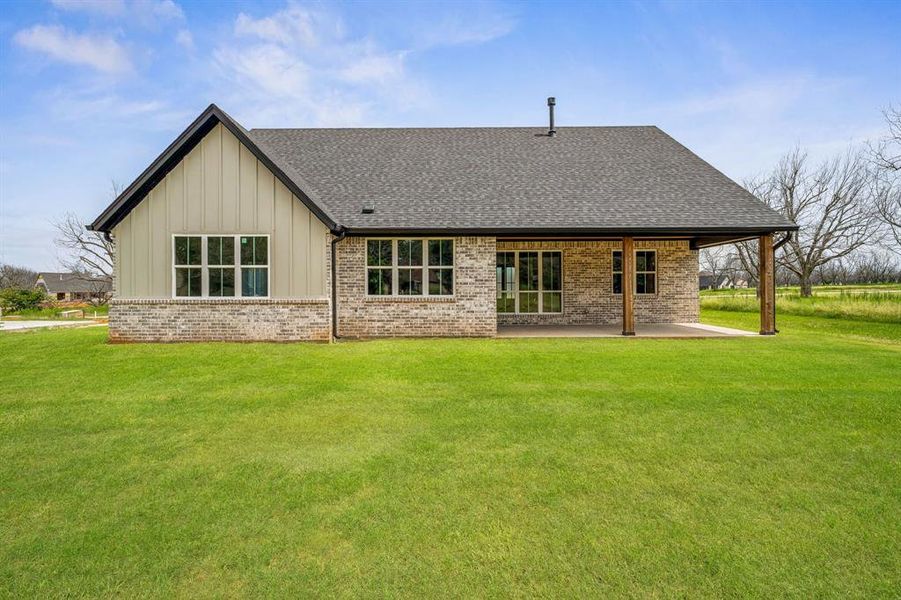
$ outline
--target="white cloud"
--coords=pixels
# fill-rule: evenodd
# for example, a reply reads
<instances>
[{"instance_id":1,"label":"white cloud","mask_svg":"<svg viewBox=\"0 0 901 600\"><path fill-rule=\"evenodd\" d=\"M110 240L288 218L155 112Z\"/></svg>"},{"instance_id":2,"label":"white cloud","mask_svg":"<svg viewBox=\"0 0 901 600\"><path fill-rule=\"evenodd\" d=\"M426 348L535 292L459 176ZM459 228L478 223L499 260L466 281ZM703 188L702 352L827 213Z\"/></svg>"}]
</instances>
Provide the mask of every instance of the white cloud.
<instances>
[{"instance_id":1,"label":"white cloud","mask_svg":"<svg viewBox=\"0 0 901 600\"><path fill-rule=\"evenodd\" d=\"M131 7L132 11L140 18L152 21L180 20L184 18L184 14L180 6L172 0L133 0Z\"/></svg>"},{"instance_id":2,"label":"white cloud","mask_svg":"<svg viewBox=\"0 0 901 600\"><path fill-rule=\"evenodd\" d=\"M153 28L163 22L184 20L184 14L182 8L173 0L110 0L50 0L57 9L74 12L81 12L109 19L120 19L126 17L142 26Z\"/></svg>"},{"instance_id":3,"label":"white cloud","mask_svg":"<svg viewBox=\"0 0 901 600\"><path fill-rule=\"evenodd\" d=\"M118 42L110 37L74 33L56 25L36 25L15 33L14 40L18 45L29 50L42 53L59 62L87 66L107 74L120 74L129 72L134 68L125 48Z\"/></svg>"},{"instance_id":4,"label":"white cloud","mask_svg":"<svg viewBox=\"0 0 901 600\"><path fill-rule=\"evenodd\" d=\"M235 22L234 30L236 35L241 36L258 38L266 42L280 44L288 46L299 45L310 47L316 45L317 41L315 30L317 15L313 12L296 5L291 4L286 8L268 17L255 19L243 13L239 14Z\"/></svg>"},{"instance_id":5,"label":"white cloud","mask_svg":"<svg viewBox=\"0 0 901 600\"><path fill-rule=\"evenodd\" d=\"M856 87L853 81L822 77L804 72L789 74L782 73L742 80L733 84L647 108L643 112L646 121L657 122L676 138L703 157L710 159L729 176L739 181L769 169L788 150L797 144L807 148L816 161L867 137L871 129L868 124L854 121L851 117L835 119L836 111L848 103L847 99Z\"/></svg>"},{"instance_id":6,"label":"white cloud","mask_svg":"<svg viewBox=\"0 0 901 600\"><path fill-rule=\"evenodd\" d=\"M516 19L511 13L497 9L494 5L486 3L464 4L464 11L455 9L438 15L430 14L417 34L420 44L427 47L440 46L482 44L509 34L516 27Z\"/></svg>"},{"instance_id":7,"label":"white cloud","mask_svg":"<svg viewBox=\"0 0 901 600\"><path fill-rule=\"evenodd\" d=\"M311 9L293 3L273 14L257 18L241 12L234 22L233 37L223 41L214 53L214 64L220 77L218 97L228 104L236 114L252 114L252 126L298 124L296 125L359 125L373 106L390 94L402 94L410 105L422 97L422 90L408 75L405 64L406 50L387 50L371 38L348 36L341 18L323 9Z\"/></svg>"},{"instance_id":8,"label":"white cloud","mask_svg":"<svg viewBox=\"0 0 901 600\"><path fill-rule=\"evenodd\" d=\"M697 96L675 104L671 106L672 111L687 116L693 116L713 113L738 112L746 115L757 114L769 114L782 111L794 105L805 93L809 92L812 85L821 86L825 84L812 81L807 76L792 76L740 84L730 87L722 88L709 94Z\"/></svg>"},{"instance_id":9,"label":"white cloud","mask_svg":"<svg viewBox=\"0 0 901 600\"><path fill-rule=\"evenodd\" d=\"M125 4L124 0L50 0L53 6L62 10L71 11L77 11L97 14L107 16L116 16L125 13Z\"/></svg>"},{"instance_id":10,"label":"white cloud","mask_svg":"<svg viewBox=\"0 0 901 600\"><path fill-rule=\"evenodd\" d=\"M309 69L299 58L278 45L264 44L239 49L225 48L216 51L215 58L220 68L226 71L235 82L255 92L260 92L280 98L287 98L305 95L308 91Z\"/></svg>"},{"instance_id":11,"label":"white cloud","mask_svg":"<svg viewBox=\"0 0 901 600\"><path fill-rule=\"evenodd\" d=\"M180 29L176 35L175 40L179 45L188 50L194 50L194 43L193 36L190 30L186 29Z\"/></svg>"},{"instance_id":12,"label":"white cloud","mask_svg":"<svg viewBox=\"0 0 901 600\"><path fill-rule=\"evenodd\" d=\"M353 83L384 83L401 78L404 74L404 59L405 53L400 52L375 55L365 55L357 58L339 71L339 75L343 80Z\"/></svg>"}]
</instances>

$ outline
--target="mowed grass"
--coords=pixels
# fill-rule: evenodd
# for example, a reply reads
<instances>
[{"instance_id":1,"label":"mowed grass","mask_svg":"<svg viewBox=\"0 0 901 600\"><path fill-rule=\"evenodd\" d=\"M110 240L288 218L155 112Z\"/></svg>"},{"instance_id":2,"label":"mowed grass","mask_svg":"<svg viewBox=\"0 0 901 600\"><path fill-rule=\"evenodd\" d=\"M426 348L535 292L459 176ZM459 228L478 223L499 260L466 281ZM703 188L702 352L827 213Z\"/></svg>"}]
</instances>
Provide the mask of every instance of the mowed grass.
<instances>
[{"instance_id":1,"label":"mowed grass","mask_svg":"<svg viewBox=\"0 0 901 600\"><path fill-rule=\"evenodd\" d=\"M816 597L898 597L901 573L901 325L780 316L781 335L772 338L692 339L411 340L284 345L254 344L108 345L102 328L0 335L0 596L248 597L275 596ZM705 320L723 325L756 327L755 315L705 311Z\"/></svg>"},{"instance_id":2,"label":"mowed grass","mask_svg":"<svg viewBox=\"0 0 901 600\"><path fill-rule=\"evenodd\" d=\"M896 284L866 286L828 286L816 287L812 297L801 297L798 288L778 288L777 293L778 300L777 305L779 314L785 314L901 324L901 287ZM703 309L722 311L753 312L759 311L759 299L755 297L755 289L736 289L734 290L706 290L701 292L701 304Z\"/></svg>"},{"instance_id":3,"label":"mowed grass","mask_svg":"<svg viewBox=\"0 0 901 600\"><path fill-rule=\"evenodd\" d=\"M10 312L4 312L0 320L53 320L63 318L61 312L75 310L83 310L85 319L91 319L97 317L106 317L108 314L108 305L96 306L86 304L79 306L58 306L42 308L28 309Z\"/></svg>"}]
</instances>

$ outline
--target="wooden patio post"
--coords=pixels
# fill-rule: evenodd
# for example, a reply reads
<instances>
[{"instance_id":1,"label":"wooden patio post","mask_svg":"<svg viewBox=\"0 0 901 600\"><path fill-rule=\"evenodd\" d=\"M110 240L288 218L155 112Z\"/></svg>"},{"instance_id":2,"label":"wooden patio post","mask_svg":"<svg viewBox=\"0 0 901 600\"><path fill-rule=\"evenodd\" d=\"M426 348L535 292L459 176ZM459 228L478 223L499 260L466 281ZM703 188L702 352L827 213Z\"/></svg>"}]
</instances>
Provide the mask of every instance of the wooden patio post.
<instances>
[{"instance_id":1,"label":"wooden patio post","mask_svg":"<svg viewBox=\"0 0 901 600\"><path fill-rule=\"evenodd\" d=\"M622 272L623 328L622 335L627 336L635 336L634 319L634 308L633 303L635 279L635 270L634 241L631 236L625 236L622 242Z\"/></svg>"},{"instance_id":2,"label":"wooden patio post","mask_svg":"<svg viewBox=\"0 0 901 600\"><path fill-rule=\"evenodd\" d=\"M775 335L775 273L773 239L772 233L759 237L759 265L758 282L760 301L760 335Z\"/></svg>"}]
</instances>

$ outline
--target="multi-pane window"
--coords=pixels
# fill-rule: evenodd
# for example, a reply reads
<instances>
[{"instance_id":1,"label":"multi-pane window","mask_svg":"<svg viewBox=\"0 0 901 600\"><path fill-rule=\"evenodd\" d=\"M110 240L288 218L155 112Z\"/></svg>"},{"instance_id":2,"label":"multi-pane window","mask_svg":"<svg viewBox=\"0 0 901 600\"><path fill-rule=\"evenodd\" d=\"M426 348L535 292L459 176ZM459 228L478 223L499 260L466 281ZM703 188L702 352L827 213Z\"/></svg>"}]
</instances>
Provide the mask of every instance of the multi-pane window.
<instances>
[{"instance_id":1,"label":"multi-pane window","mask_svg":"<svg viewBox=\"0 0 901 600\"><path fill-rule=\"evenodd\" d=\"M614 250L612 256L612 290L614 294L622 294L622 251Z\"/></svg>"},{"instance_id":2,"label":"multi-pane window","mask_svg":"<svg viewBox=\"0 0 901 600\"><path fill-rule=\"evenodd\" d=\"M174 257L175 295L182 297L202 297L202 236L180 236L175 238L174 245Z\"/></svg>"},{"instance_id":3,"label":"multi-pane window","mask_svg":"<svg viewBox=\"0 0 901 600\"><path fill-rule=\"evenodd\" d=\"M209 296L216 297L231 297L235 295L235 285L234 236L209 236L207 240L207 258L208 268L207 272Z\"/></svg>"},{"instance_id":4,"label":"multi-pane window","mask_svg":"<svg viewBox=\"0 0 901 600\"><path fill-rule=\"evenodd\" d=\"M366 246L367 286L367 295L442 296L453 294L454 249L453 240L447 239L369 239Z\"/></svg>"},{"instance_id":5,"label":"multi-pane window","mask_svg":"<svg viewBox=\"0 0 901 600\"><path fill-rule=\"evenodd\" d=\"M263 297L268 296L268 238L261 236L240 236L241 292L242 297Z\"/></svg>"},{"instance_id":6,"label":"multi-pane window","mask_svg":"<svg viewBox=\"0 0 901 600\"><path fill-rule=\"evenodd\" d=\"M428 240L428 295L453 295L453 276L454 254L453 239Z\"/></svg>"},{"instance_id":7,"label":"multi-pane window","mask_svg":"<svg viewBox=\"0 0 901 600\"><path fill-rule=\"evenodd\" d=\"M218 235L197 235L193 236L173 236L174 254L173 258L174 276L173 292L175 297L267 297L269 287L268 236Z\"/></svg>"},{"instance_id":8,"label":"multi-pane window","mask_svg":"<svg viewBox=\"0 0 901 600\"><path fill-rule=\"evenodd\" d=\"M637 294L656 294L656 250L637 250L635 254L635 264L636 276L634 289ZM622 251L614 250L612 258L613 294L622 294Z\"/></svg>"},{"instance_id":9,"label":"multi-pane window","mask_svg":"<svg viewBox=\"0 0 901 600\"><path fill-rule=\"evenodd\" d=\"M367 240L367 293L371 295L393 295L392 277L393 273L393 240Z\"/></svg>"},{"instance_id":10,"label":"multi-pane window","mask_svg":"<svg viewBox=\"0 0 901 600\"><path fill-rule=\"evenodd\" d=\"M516 301L515 292L516 288L515 275L515 260L516 256L514 252L498 252L496 256L497 272L497 312L502 313L511 313L515 312Z\"/></svg>"},{"instance_id":11,"label":"multi-pane window","mask_svg":"<svg viewBox=\"0 0 901 600\"><path fill-rule=\"evenodd\" d=\"M423 242L419 239L397 241L398 257L398 295L423 295Z\"/></svg>"},{"instance_id":12,"label":"multi-pane window","mask_svg":"<svg viewBox=\"0 0 901 600\"><path fill-rule=\"evenodd\" d=\"M539 252L519 252L519 312L524 313L538 313L539 289Z\"/></svg>"},{"instance_id":13,"label":"multi-pane window","mask_svg":"<svg viewBox=\"0 0 901 600\"><path fill-rule=\"evenodd\" d=\"M502 313L562 313L562 253L558 251L509 251L496 253L497 275L497 312Z\"/></svg>"},{"instance_id":14,"label":"multi-pane window","mask_svg":"<svg viewBox=\"0 0 901 600\"><path fill-rule=\"evenodd\" d=\"M542 312L549 313L559 313L562 309L562 256L560 252L542 252L541 285L541 306Z\"/></svg>"}]
</instances>

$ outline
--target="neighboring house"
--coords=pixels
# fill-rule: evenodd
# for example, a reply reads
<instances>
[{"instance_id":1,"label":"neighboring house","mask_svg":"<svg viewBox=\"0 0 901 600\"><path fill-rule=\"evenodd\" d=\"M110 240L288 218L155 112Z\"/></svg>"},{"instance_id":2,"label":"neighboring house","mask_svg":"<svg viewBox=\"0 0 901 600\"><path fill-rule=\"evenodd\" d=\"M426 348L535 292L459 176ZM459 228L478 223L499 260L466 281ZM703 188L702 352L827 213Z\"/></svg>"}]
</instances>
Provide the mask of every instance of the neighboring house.
<instances>
[{"instance_id":1,"label":"neighboring house","mask_svg":"<svg viewBox=\"0 0 901 600\"><path fill-rule=\"evenodd\" d=\"M748 288L748 283L745 279L724 274L720 274L714 278L714 274L709 271L699 271L699 289L703 290L708 289Z\"/></svg>"},{"instance_id":2,"label":"neighboring house","mask_svg":"<svg viewBox=\"0 0 901 600\"><path fill-rule=\"evenodd\" d=\"M712 272L706 271L699 271L699 289L701 290L718 289L725 279L725 277L721 275L715 278Z\"/></svg>"},{"instance_id":3,"label":"neighboring house","mask_svg":"<svg viewBox=\"0 0 901 600\"><path fill-rule=\"evenodd\" d=\"M97 278L89 277L79 273L54 273L45 272L39 273L34 288L42 288L49 297L57 301L82 301L105 300L109 297L112 287L111 281L107 278Z\"/></svg>"},{"instance_id":4,"label":"neighboring house","mask_svg":"<svg viewBox=\"0 0 901 600\"><path fill-rule=\"evenodd\" d=\"M759 237L762 272L772 274L773 232L795 230L795 226L656 127L477 128L355 129L246 129L212 104L89 226L115 240L114 296L110 310L110 336L113 341L248 340L327 340L333 337L428 336L495 336L499 324L622 324L624 334L634 334L635 322L695 322L699 317L697 248ZM773 334L771 293L763 293L761 332Z\"/></svg>"}]
</instances>

